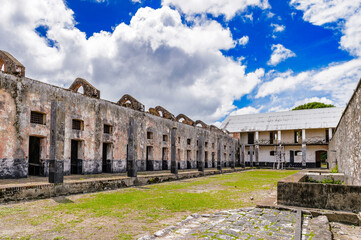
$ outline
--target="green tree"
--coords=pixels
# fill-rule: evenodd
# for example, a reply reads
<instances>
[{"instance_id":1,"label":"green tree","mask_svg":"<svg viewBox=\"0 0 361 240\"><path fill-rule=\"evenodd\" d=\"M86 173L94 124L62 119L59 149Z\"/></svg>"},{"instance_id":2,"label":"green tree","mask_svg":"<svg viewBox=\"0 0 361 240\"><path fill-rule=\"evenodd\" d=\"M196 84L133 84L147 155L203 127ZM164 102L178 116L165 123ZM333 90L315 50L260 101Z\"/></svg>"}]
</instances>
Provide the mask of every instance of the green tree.
<instances>
[{"instance_id":1,"label":"green tree","mask_svg":"<svg viewBox=\"0 0 361 240\"><path fill-rule=\"evenodd\" d=\"M298 110L311 109L322 108L326 108L335 107L334 105L330 104L326 104L319 102L313 102L305 104L295 107L294 109L291 110Z\"/></svg>"}]
</instances>

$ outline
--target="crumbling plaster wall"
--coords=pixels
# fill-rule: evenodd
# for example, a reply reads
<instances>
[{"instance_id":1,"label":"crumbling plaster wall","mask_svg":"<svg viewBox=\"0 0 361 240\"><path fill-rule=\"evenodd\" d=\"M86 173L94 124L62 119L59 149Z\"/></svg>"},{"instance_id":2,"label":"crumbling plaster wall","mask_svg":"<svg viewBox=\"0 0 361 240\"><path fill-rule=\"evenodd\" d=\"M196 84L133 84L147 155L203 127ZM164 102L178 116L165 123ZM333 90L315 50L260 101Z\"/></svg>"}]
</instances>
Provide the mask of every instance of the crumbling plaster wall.
<instances>
[{"instance_id":1,"label":"crumbling plaster wall","mask_svg":"<svg viewBox=\"0 0 361 240\"><path fill-rule=\"evenodd\" d=\"M102 172L102 150L103 142L112 143L112 172L126 172L126 166L128 135L128 129L130 118L134 118L136 122L137 165L139 170L146 170L146 147L152 145L154 150L153 161L162 161L162 147L168 147L168 166L170 166L171 143L170 131L173 126L177 127L177 154L179 149L178 161L184 161L179 166L186 168L187 150L192 150L192 167L196 167L197 155L197 141L200 135L203 134L203 151L208 151L208 160L211 160L213 151L217 159L218 138L222 140L222 158L224 152L223 145L227 145L226 150L227 159L232 150L237 146L237 140L224 133L199 127L191 126L159 117L143 112L120 106L116 104L105 100L88 97L82 94L27 78L10 75L0 72L0 136L1 143L0 148L0 178L21 177L26 177L28 172L29 136L38 136L45 140L41 152L41 157L44 162L49 161L50 143L50 113L51 101L57 100L65 103L64 163L64 174L70 174L71 143L72 139L81 141L83 166L82 172L86 174ZM38 111L46 114L46 125L30 124L30 111ZM84 130L72 130L72 119L79 119L84 121ZM112 125L112 134L103 133L104 124ZM153 140L147 139L147 132L151 128L153 132ZM168 135L168 140L163 142L163 135ZM191 145L187 144L187 138L191 138ZM155 170L160 170L159 164L155 166ZM204 142L208 142L207 147Z\"/></svg>"},{"instance_id":2,"label":"crumbling plaster wall","mask_svg":"<svg viewBox=\"0 0 361 240\"><path fill-rule=\"evenodd\" d=\"M330 166L333 168L338 164L338 171L345 174L345 182L348 184L361 185L361 92L360 81L357 86L357 87L346 108L343 113L335 132L330 142L328 154Z\"/></svg>"}]
</instances>

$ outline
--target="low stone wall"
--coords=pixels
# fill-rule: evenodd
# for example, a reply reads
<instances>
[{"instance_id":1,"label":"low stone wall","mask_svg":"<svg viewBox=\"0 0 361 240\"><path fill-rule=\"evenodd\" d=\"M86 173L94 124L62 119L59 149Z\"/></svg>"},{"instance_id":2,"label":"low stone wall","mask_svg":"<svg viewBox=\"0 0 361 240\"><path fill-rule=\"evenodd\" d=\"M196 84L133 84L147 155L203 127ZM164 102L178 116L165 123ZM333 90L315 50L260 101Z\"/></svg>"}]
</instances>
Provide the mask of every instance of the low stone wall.
<instances>
[{"instance_id":1,"label":"low stone wall","mask_svg":"<svg viewBox=\"0 0 361 240\"><path fill-rule=\"evenodd\" d=\"M277 204L291 206L337 210L344 211L361 212L361 186L342 185L299 182L286 182L280 181L277 185Z\"/></svg>"},{"instance_id":2,"label":"low stone wall","mask_svg":"<svg viewBox=\"0 0 361 240\"><path fill-rule=\"evenodd\" d=\"M0 188L0 203L5 203L13 201L24 201L29 200L42 199L75 194L79 194L110 190L134 186L138 186L178 180L199 177L224 173L231 173L246 170L244 169L226 169L221 172L217 170L208 170L203 173L197 171L187 172L183 172L176 175L168 173L166 174L155 174L144 176L139 176L135 178L123 177L103 179L80 180L68 182L61 184L44 183L30 186L10 187Z\"/></svg>"},{"instance_id":3,"label":"low stone wall","mask_svg":"<svg viewBox=\"0 0 361 240\"><path fill-rule=\"evenodd\" d=\"M315 181L321 182L325 179L338 181L345 182L345 178L343 173L307 173L306 177Z\"/></svg>"}]
</instances>

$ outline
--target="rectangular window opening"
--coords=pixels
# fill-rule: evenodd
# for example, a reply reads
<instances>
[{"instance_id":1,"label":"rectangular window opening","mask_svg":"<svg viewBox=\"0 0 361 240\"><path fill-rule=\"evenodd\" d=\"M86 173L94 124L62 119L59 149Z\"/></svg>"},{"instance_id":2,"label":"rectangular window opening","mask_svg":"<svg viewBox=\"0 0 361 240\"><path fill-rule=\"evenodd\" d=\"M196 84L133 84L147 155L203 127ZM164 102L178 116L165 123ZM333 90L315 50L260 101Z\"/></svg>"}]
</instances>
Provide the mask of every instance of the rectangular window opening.
<instances>
[{"instance_id":1,"label":"rectangular window opening","mask_svg":"<svg viewBox=\"0 0 361 240\"><path fill-rule=\"evenodd\" d=\"M105 124L104 125L104 133L107 134L112 134L112 130L113 130L111 125Z\"/></svg>"},{"instance_id":2,"label":"rectangular window opening","mask_svg":"<svg viewBox=\"0 0 361 240\"><path fill-rule=\"evenodd\" d=\"M81 120L73 119L72 122L72 129L75 130L82 130L80 131L84 130L84 122Z\"/></svg>"},{"instance_id":3,"label":"rectangular window opening","mask_svg":"<svg viewBox=\"0 0 361 240\"><path fill-rule=\"evenodd\" d=\"M31 110L30 123L45 125L45 116L47 116L43 113L32 111Z\"/></svg>"},{"instance_id":4,"label":"rectangular window opening","mask_svg":"<svg viewBox=\"0 0 361 240\"><path fill-rule=\"evenodd\" d=\"M153 139L153 132L148 131L147 134L147 139Z\"/></svg>"},{"instance_id":5,"label":"rectangular window opening","mask_svg":"<svg viewBox=\"0 0 361 240\"><path fill-rule=\"evenodd\" d=\"M163 141L166 142L168 141L168 135L163 135Z\"/></svg>"}]
</instances>

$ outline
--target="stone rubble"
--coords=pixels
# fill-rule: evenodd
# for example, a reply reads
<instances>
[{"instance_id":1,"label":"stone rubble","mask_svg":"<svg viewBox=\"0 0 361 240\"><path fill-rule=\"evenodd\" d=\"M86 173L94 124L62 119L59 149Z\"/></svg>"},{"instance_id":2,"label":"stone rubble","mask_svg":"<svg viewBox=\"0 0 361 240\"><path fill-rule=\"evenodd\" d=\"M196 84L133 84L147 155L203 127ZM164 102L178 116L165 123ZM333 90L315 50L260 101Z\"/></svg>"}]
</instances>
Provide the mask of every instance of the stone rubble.
<instances>
[{"instance_id":1,"label":"stone rubble","mask_svg":"<svg viewBox=\"0 0 361 240\"><path fill-rule=\"evenodd\" d=\"M291 211L263 208L243 208L234 210L222 211L212 214L201 214L203 215L194 214L188 217L184 220L176 225L167 228L157 232L150 236L144 236L139 240L162 239L166 240L177 239L201 239L205 240L212 239L222 239L226 240L239 239L272 239L276 240L283 239L294 239L296 220L296 212ZM305 231L302 239L310 239L312 234L306 231ZM304 223L308 224L310 217L304 214Z\"/></svg>"}]
</instances>

